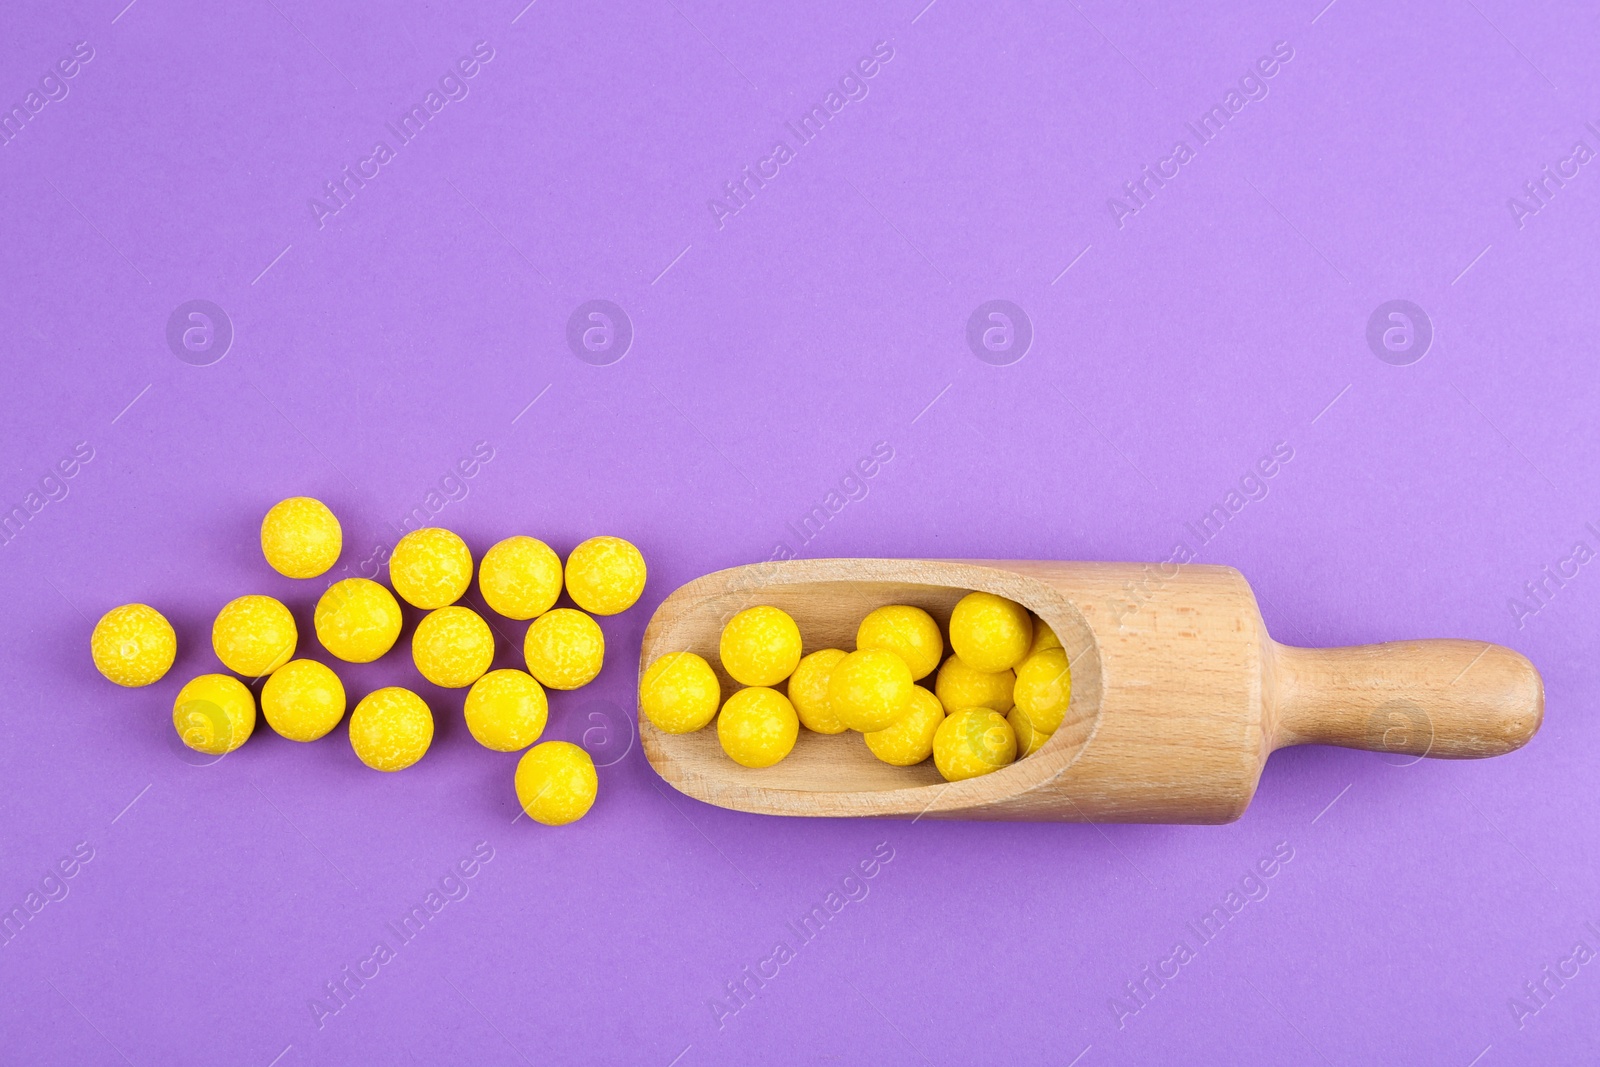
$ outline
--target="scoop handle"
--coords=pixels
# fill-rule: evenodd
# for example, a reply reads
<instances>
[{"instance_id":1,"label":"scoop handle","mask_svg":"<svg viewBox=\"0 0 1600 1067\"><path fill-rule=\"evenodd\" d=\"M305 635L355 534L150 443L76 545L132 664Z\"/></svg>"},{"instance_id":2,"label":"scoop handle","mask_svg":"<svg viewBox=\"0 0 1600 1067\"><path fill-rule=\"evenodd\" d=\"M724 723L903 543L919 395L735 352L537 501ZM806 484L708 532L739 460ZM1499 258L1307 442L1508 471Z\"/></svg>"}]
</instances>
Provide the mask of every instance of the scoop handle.
<instances>
[{"instance_id":1,"label":"scoop handle","mask_svg":"<svg viewBox=\"0 0 1600 1067\"><path fill-rule=\"evenodd\" d=\"M1526 657L1506 647L1477 641L1444 639L1407 641L1316 650L1276 644L1271 657L1267 694L1271 747L1320 744L1440 758L1479 758L1503 754L1524 745L1538 729L1543 719L1544 691L1540 673Z\"/></svg>"}]
</instances>

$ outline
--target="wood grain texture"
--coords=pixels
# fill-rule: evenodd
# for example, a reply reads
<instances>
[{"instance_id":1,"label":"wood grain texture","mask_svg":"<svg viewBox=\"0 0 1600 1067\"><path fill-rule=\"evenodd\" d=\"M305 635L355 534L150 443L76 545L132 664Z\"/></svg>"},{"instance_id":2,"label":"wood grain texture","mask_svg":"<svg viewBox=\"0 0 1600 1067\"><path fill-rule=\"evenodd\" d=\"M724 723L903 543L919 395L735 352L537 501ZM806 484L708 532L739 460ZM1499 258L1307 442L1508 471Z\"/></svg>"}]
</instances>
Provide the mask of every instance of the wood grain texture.
<instances>
[{"instance_id":1,"label":"wood grain texture","mask_svg":"<svg viewBox=\"0 0 1600 1067\"><path fill-rule=\"evenodd\" d=\"M852 651L857 623L874 608L891 603L922 606L946 627L955 602L972 589L1003 595L1032 609L1056 631L1072 664L1072 696L1066 720L1039 752L993 774L946 784L930 761L909 769L876 761L858 734L820 735L803 730L792 754L773 768L742 768L721 752L714 726L685 736L664 734L640 714L640 740L651 765L676 789L706 802L754 813L818 816L885 816L975 819L1219 823L1239 818L1251 800L1267 757L1276 747L1315 743L1444 757L1489 756L1512 750L1529 740L1543 717L1543 684L1531 663L1514 651L1477 641L1413 641L1345 649L1312 650L1278 645L1267 633L1248 582L1228 566L1062 562L840 559L773 562L716 572L682 586L660 604L643 636L640 671L667 651L695 651L717 670L725 699L739 686L722 671L716 654L721 628L735 612L760 603L780 607L797 619L808 653L829 646Z\"/></svg>"}]
</instances>

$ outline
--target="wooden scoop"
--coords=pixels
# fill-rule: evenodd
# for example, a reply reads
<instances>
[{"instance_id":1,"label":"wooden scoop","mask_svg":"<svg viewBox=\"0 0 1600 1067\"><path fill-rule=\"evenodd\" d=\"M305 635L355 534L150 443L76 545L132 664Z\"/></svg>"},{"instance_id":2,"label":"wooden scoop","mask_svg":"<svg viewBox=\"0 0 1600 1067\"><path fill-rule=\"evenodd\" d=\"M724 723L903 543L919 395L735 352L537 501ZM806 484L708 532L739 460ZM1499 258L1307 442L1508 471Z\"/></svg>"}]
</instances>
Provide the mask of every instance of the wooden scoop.
<instances>
[{"instance_id":1,"label":"wooden scoop","mask_svg":"<svg viewBox=\"0 0 1600 1067\"><path fill-rule=\"evenodd\" d=\"M725 699L739 686L720 669L717 644L725 621L743 607L770 603L796 618L808 652L829 646L852 651L858 622L872 609L893 603L921 606L947 627L952 608L969 590L989 591L1026 605L1054 629L1071 661L1072 696L1065 722L1037 753L989 775L946 783L930 760L912 769L876 761L858 734L822 735L803 730L791 755L770 769L745 769L721 752L714 725L692 734L667 735L640 716L641 745L655 770L676 789L708 803L753 813L816 816L919 816L972 819L1219 823L1237 819L1249 804L1269 753L1294 744L1328 744L1422 757L1479 758L1510 752L1530 740L1543 719L1543 684L1528 659L1503 646L1468 640L1406 641L1348 648L1308 649L1280 645L1269 637L1249 585L1236 569L1213 565L840 559L773 562L718 571L682 586L658 606L643 639L639 670L671 651L696 651L717 669Z\"/></svg>"}]
</instances>

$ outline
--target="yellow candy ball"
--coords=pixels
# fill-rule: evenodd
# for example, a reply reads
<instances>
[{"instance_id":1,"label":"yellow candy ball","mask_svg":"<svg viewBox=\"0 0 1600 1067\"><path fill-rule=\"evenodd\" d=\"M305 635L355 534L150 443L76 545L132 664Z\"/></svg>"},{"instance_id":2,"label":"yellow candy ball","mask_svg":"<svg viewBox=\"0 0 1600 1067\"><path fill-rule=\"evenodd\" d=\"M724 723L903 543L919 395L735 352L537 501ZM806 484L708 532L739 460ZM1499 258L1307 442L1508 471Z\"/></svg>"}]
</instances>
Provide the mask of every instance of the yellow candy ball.
<instances>
[{"instance_id":1,"label":"yellow candy ball","mask_svg":"<svg viewBox=\"0 0 1600 1067\"><path fill-rule=\"evenodd\" d=\"M1017 737L1010 723L997 712L984 708L956 710L939 725L934 738L934 756L937 768L945 779L953 782L993 772L1013 762L1017 752Z\"/></svg>"},{"instance_id":2,"label":"yellow candy ball","mask_svg":"<svg viewBox=\"0 0 1600 1067\"><path fill-rule=\"evenodd\" d=\"M1014 706L1013 693L1015 676L1013 671L991 672L977 671L953 655L946 659L936 678L935 691L947 712L973 707L985 707L1003 714Z\"/></svg>"},{"instance_id":3,"label":"yellow candy ball","mask_svg":"<svg viewBox=\"0 0 1600 1067\"><path fill-rule=\"evenodd\" d=\"M723 706L717 721L718 740L726 754L745 767L762 768L774 765L791 752L798 737L799 719L789 699L775 690L763 687L750 687L735 692Z\"/></svg>"},{"instance_id":4,"label":"yellow candy ball","mask_svg":"<svg viewBox=\"0 0 1600 1067\"><path fill-rule=\"evenodd\" d=\"M424 528L409 532L396 544L389 560L390 580L395 592L413 606L430 610L444 607L454 603L465 593L471 582L473 564L470 551L463 540L453 532L440 528Z\"/></svg>"},{"instance_id":5,"label":"yellow candy ball","mask_svg":"<svg viewBox=\"0 0 1600 1067\"><path fill-rule=\"evenodd\" d=\"M331 585L319 599L314 612L314 627L321 644L333 655L348 662L365 663L378 659L389 651L397 640L403 621L399 604L385 586L364 578L349 578Z\"/></svg>"},{"instance_id":6,"label":"yellow candy ball","mask_svg":"<svg viewBox=\"0 0 1600 1067\"><path fill-rule=\"evenodd\" d=\"M856 639L857 649L875 648L894 653L904 660L911 670L913 679L920 679L931 673L939 666L944 650L943 641L938 624L927 611L913 606L891 605L876 609L868 614L859 625Z\"/></svg>"},{"instance_id":7,"label":"yellow candy ball","mask_svg":"<svg viewBox=\"0 0 1600 1067\"><path fill-rule=\"evenodd\" d=\"M588 612L602 616L620 613L633 605L641 596L646 580L646 565L641 553L634 545L623 539L610 536L600 536L588 539L577 546L567 560L565 572L567 590L575 603Z\"/></svg>"},{"instance_id":8,"label":"yellow candy ball","mask_svg":"<svg viewBox=\"0 0 1600 1067\"><path fill-rule=\"evenodd\" d=\"M562 564L556 553L544 542L529 536L517 535L498 542L485 553L479 565L479 589L487 605L497 613L511 619L529 620L551 609L562 590Z\"/></svg>"},{"instance_id":9,"label":"yellow candy ball","mask_svg":"<svg viewBox=\"0 0 1600 1067\"><path fill-rule=\"evenodd\" d=\"M548 700L541 685L525 672L512 669L490 671L474 683L466 698L464 712L469 731L480 744L492 750L505 752L521 750L539 739L546 725L548 716Z\"/></svg>"},{"instance_id":10,"label":"yellow candy ball","mask_svg":"<svg viewBox=\"0 0 1600 1067\"><path fill-rule=\"evenodd\" d=\"M878 731L889 727L910 710L914 686L910 670L900 656L878 649L865 649L847 654L832 670L828 690L829 706L836 718L848 728L863 732Z\"/></svg>"},{"instance_id":11,"label":"yellow candy ball","mask_svg":"<svg viewBox=\"0 0 1600 1067\"><path fill-rule=\"evenodd\" d=\"M587 615L574 609L558 608L540 616L530 625L525 637L524 653L529 672L546 687L559 690L573 690L586 684L598 674L603 664L604 636L598 624Z\"/></svg>"},{"instance_id":12,"label":"yellow candy ball","mask_svg":"<svg viewBox=\"0 0 1600 1067\"><path fill-rule=\"evenodd\" d=\"M671 652L656 659L645 672L640 683L640 707L649 721L664 732L675 734L689 733L703 728L717 712L720 701L720 684L713 670L704 658L692 652Z\"/></svg>"},{"instance_id":13,"label":"yellow candy ball","mask_svg":"<svg viewBox=\"0 0 1600 1067\"><path fill-rule=\"evenodd\" d=\"M376 770L390 772L401 770L418 762L430 747L434 732L434 721L431 711L420 696L402 687L386 687L368 694L358 703L350 717L349 736L352 748L362 763Z\"/></svg>"},{"instance_id":14,"label":"yellow candy ball","mask_svg":"<svg viewBox=\"0 0 1600 1067\"><path fill-rule=\"evenodd\" d=\"M772 606L756 606L738 612L726 624L720 637L719 652L723 668L742 685L762 687L775 685L792 674L801 657L802 641L797 624L786 612Z\"/></svg>"},{"instance_id":15,"label":"yellow candy ball","mask_svg":"<svg viewBox=\"0 0 1600 1067\"><path fill-rule=\"evenodd\" d=\"M477 613L467 607L451 606L432 611L422 619L413 635L412 652L415 665L424 678L442 688L463 688L478 680L490 667L494 653L494 639L489 627Z\"/></svg>"},{"instance_id":16,"label":"yellow candy ball","mask_svg":"<svg viewBox=\"0 0 1600 1067\"><path fill-rule=\"evenodd\" d=\"M912 766L925 760L933 753L934 739L939 726L945 719L944 709L935 695L924 687L916 686L913 691L911 712L883 730L864 733L864 739L870 751L881 761L896 766Z\"/></svg>"},{"instance_id":17,"label":"yellow candy ball","mask_svg":"<svg viewBox=\"0 0 1600 1067\"><path fill-rule=\"evenodd\" d=\"M115 608L103 615L94 628L91 638L91 655L96 668L110 681L124 687L140 687L159 681L171 667L176 655L176 637L172 626L158 611L143 604L134 603Z\"/></svg>"},{"instance_id":18,"label":"yellow candy ball","mask_svg":"<svg viewBox=\"0 0 1600 1067\"><path fill-rule=\"evenodd\" d=\"M844 651L837 649L823 649L803 657L788 680L787 694L797 713L801 723L810 731L825 734L838 734L848 729L833 712L828 697L828 689L834 668L848 655Z\"/></svg>"},{"instance_id":19,"label":"yellow candy ball","mask_svg":"<svg viewBox=\"0 0 1600 1067\"><path fill-rule=\"evenodd\" d=\"M1014 707L1005 719L1012 727L1017 740L1017 759L1021 759L1037 751L1053 734L1036 729L1026 714L1018 707Z\"/></svg>"},{"instance_id":20,"label":"yellow candy ball","mask_svg":"<svg viewBox=\"0 0 1600 1067\"><path fill-rule=\"evenodd\" d=\"M266 514L260 527L260 543L267 562L279 573L292 578L311 578L323 574L336 562L342 547L342 530L337 518L321 501L308 497L292 497L275 504Z\"/></svg>"},{"instance_id":21,"label":"yellow candy ball","mask_svg":"<svg viewBox=\"0 0 1600 1067\"><path fill-rule=\"evenodd\" d=\"M174 701L173 724L180 738L187 747L203 753L220 756L235 750L252 735L256 720L255 698L247 686L231 675L207 674L195 678L183 686Z\"/></svg>"},{"instance_id":22,"label":"yellow candy ball","mask_svg":"<svg viewBox=\"0 0 1600 1067\"><path fill-rule=\"evenodd\" d=\"M984 671L997 672L1013 668L1025 658L1031 646L1033 637L1031 615L1020 604L986 592L972 592L963 597L953 610L950 624L951 646L956 655L973 668Z\"/></svg>"},{"instance_id":23,"label":"yellow candy ball","mask_svg":"<svg viewBox=\"0 0 1600 1067\"><path fill-rule=\"evenodd\" d=\"M569 742L551 741L534 746L520 758L515 774L515 790L522 809L533 821L552 826L566 825L580 819L591 809L597 794L598 780L592 759L584 749Z\"/></svg>"},{"instance_id":24,"label":"yellow candy ball","mask_svg":"<svg viewBox=\"0 0 1600 1067\"><path fill-rule=\"evenodd\" d=\"M1029 651L1029 655L1051 648L1062 648L1062 643L1049 625L1036 615L1032 616L1034 637Z\"/></svg>"},{"instance_id":25,"label":"yellow candy ball","mask_svg":"<svg viewBox=\"0 0 1600 1067\"><path fill-rule=\"evenodd\" d=\"M297 627L288 609L276 599L260 595L246 595L232 600L221 609L213 624L212 643L217 656L229 669L242 676L257 678L270 674L293 656L298 640Z\"/></svg>"},{"instance_id":26,"label":"yellow candy ball","mask_svg":"<svg viewBox=\"0 0 1600 1067\"><path fill-rule=\"evenodd\" d=\"M263 687L260 701L262 713L273 730L287 739L302 742L316 741L333 729L343 717L346 707L346 694L341 681L333 671L322 663L307 659L292 660L273 672Z\"/></svg>"},{"instance_id":27,"label":"yellow candy ball","mask_svg":"<svg viewBox=\"0 0 1600 1067\"><path fill-rule=\"evenodd\" d=\"M1017 668L1014 697L1017 709L1026 714L1036 728L1048 734L1059 728L1069 705L1071 686L1069 661L1062 648L1044 650L1029 657Z\"/></svg>"}]
</instances>

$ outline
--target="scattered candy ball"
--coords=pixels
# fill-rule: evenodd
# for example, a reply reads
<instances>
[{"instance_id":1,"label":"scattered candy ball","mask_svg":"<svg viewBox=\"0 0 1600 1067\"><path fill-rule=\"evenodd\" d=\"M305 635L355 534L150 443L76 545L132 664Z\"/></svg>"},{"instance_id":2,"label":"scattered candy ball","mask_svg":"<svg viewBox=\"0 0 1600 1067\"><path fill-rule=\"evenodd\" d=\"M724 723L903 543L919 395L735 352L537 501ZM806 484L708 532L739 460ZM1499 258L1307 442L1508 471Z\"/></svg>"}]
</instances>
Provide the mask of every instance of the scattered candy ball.
<instances>
[{"instance_id":1,"label":"scattered candy ball","mask_svg":"<svg viewBox=\"0 0 1600 1067\"><path fill-rule=\"evenodd\" d=\"M955 654L946 659L936 678L935 691L947 712L973 707L986 707L1002 714L1013 708L1015 676L1013 671L985 672L976 670L965 663Z\"/></svg>"},{"instance_id":2,"label":"scattered candy ball","mask_svg":"<svg viewBox=\"0 0 1600 1067\"><path fill-rule=\"evenodd\" d=\"M789 614L775 607L763 605L744 609L733 616L724 627L719 641L719 654L723 666L730 676L743 685L765 687L775 685L791 675L801 658L802 642L798 626Z\"/></svg>"},{"instance_id":3,"label":"scattered candy ball","mask_svg":"<svg viewBox=\"0 0 1600 1067\"><path fill-rule=\"evenodd\" d=\"M1035 753L1052 735L1037 729L1027 715L1023 713L1019 707L1014 707L1006 716L1006 720L1012 727L1017 740L1017 760Z\"/></svg>"},{"instance_id":4,"label":"scattered candy ball","mask_svg":"<svg viewBox=\"0 0 1600 1067\"><path fill-rule=\"evenodd\" d=\"M656 659L645 672L640 683L639 697L641 709L652 724L667 733L678 734L693 732L703 728L717 712L721 699L720 684L713 670L704 658L692 652L671 652Z\"/></svg>"},{"instance_id":5,"label":"scattered candy ball","mask_svg":"<svg viewBox=\"0 0 1600 1067\"><path fill-rule=\"evenodd\" d=\"M971 708L954 711L940 724L934 737L934 756L937 769L946 780L954 782L993 772L1013 762L1017 753L1017 739L1011 724L998 713L986 708Z\"/></svg>"},{"instance_id":6,"label":"scattered candy ball","mask_svg":"<svg viewBox=\"0 0 1600 1067\"><path fill-rule=\"evenodd\" d=\"M159 681L170 668L176 656L176 635L170 623L156 610L143 604L134 603L120 606L104 614L95 626L91 638L91 654L96 667L109 680L123 687L141 687Z\"/></svg>"},{"instance_id":7,"label":"scattered candy ball","mask_svg":"<svg viewBox=\"0 0 1600 1067\"><path fill-rule=\"evenodd\" d=\"M450 606L465 593L471 582L473 564L470 551L463 540L453 532L440 528L422 528L408 533L395 545L389 561L390 579L396 593L415 607L430 610Z\"/></svg>"},{"instance_id":8,"label":"scattered candy ball","mask_svg":"<svg viewBox=\"0 0 1600 1067\"><path fill-rule=\"evenodd\" d=\"M323 574L336 562L342 547L342 531L337 518L321 501L308 497L292 497L275 504L266 514L260 528L260 543L267 562L277 571L287 577L305 579Z\"/></svg>"},{"instance_id":9,"label":"scattered candy ball","mask_svg":"<svg viewBox=\"0 0 1600 1067\"><path fill-rule=\"evenodd\" d=\"M600 536L588 539L577 546L567 560L565 572L566 587L574 602L586 611L604 616L620 613L635 604L642 593L646 580L646 565L641 553L634 545L624 539L610 536Z\"/></svg>"},{"instance_id":10,"label":"scattered candy ball","mask_svg":"<svg viewBox=\"0 0 1600 1067\"><path fill-rule=\"evenodd\" d=\"M565 825L580 819L592 808L597 792L598 780L592 759L582 747L563 741L551 741L536 745L522 756L516 769L514 782L518 800L524 812L534 821L551 826Z\"/></svg>"},{"instance_id":11,"label":"scattered candy ball","mask_svg":"<svg viewBox=\"0 0 1600 1067\"><path fill-rule=\"evenodd\" d=\"M1025 714L1037 729L1049 735L1059 728L1069 704L1071 687L1069 662L1063 649L1057 648L1034 653L1017 668L1014 695L1017 710Z\"/></svg>"},{"instance_id":12,"label":"scattered candy ball","mask_svg":"<svg viewBox=\"0 0 1600 1067\"><path fill-rule=\"evenodd\" d=\"M1027 655L1033 640L1031 615L1020 604L986 592L972 592L963 597L952 612L950 630L952 650L967 664L977 670L997 672L1013 668Z\"/></svg>"},{"instance_id":13,"label":"scattered candy ball","mask_svg":"<svg viewBox=\"0 0 1600 1067\"><path fill-rule=\"evenodd\" d=\"M828 688L834 668L847 656L844 651L830 648L811 653L802 658L788 680L787 692L801 722L810 731L825 734L840 734L848 729L833 712L828 697Z\"/></svg>"},{"instance_id":14,"label":"scattered candy ball","mask_svg":"<svg viewBox=\"0 0 1600 1067\"><path fill-rule=\"evenodd\" d=\"M893 605L878 608L868 614L858 626L856 642L858 649L876 648L896 654L908 665L914 680L923 678L935 670L943 657L944 645L938 624L927 611L913 606Z\"/></svg>"},{"instance_id":15,"label":"scattered candy ball","mask_svg":"<svg viewBox=\"0 0 1600 1067\"><path fill-rule=\"evenodd\" d=\"M490 667L494 653L494 639L489 627L477 613L467 607L449 606L432 611L420 621L413 636L412 649L414 664L427 681L446 688L463 688L477 681Z\"/></svg>"},{"instance_id":16,"label":"scattered candy ball","mask_svg":"<svg viewBox=\"0 0 1600 1067\"><path fill-rule=\"evenodd\" d=\"M921 686L914 686L910 712L883 730L864 733L864 739L870 751L881 761L896 766L912 766L925 760L933 753L934 741L938 728L945 718L943 706L932 692Z\"/></svg>"},{"instance_id":17,"label":"scattered candy ball","mask_svg":"<svg viewBox=\"0 0 1600 1067\"><path fill-rule=\"evenodd\" d=\"M1062 648L1062 643L1049 625L1036 615L1032 619L1034 636L1029 652L1030 656L1038 652L1052 648Z\"/></svg>"},{"instance_id":18,"label":"scattered candy ball","mask_svg":"<svg viewBox=\"0 0 1600 1067\"><path fill-rule=\"evenodd\" d=\"M558 608L541 615L530 624L524 643L524 653L529 672L545 687L560 690L573 690L586 684L598 674L603 664L604 638L600 627L588 615L574 609Z\"/></svg>"},{"instance_id":19,"label":"scattered candy ball","mask_svg":"<svg viewBox=\"0 0 1600 1067\"><path fill-rule=\"evenodd\" d=\"M479 589L487 605L495 612L508 618L523 621L537 617L553 607L562 589L562 564L556 553L544 542L530 536L518 535L499 541L485 553L479 565Z\"/></svg>"},{"instance_id":20,"label":"scattered candy ball","mask_svg":"<svg viewBox=\"0 0 1600 1067\"><path fill-rule=\"evenodd\" d=\"M218 756L234 751L252 735L256 720L255 698L249 689L235 677L222 674L209 674L196 677L182 687L174 701L173 724L182 742L195 751Z\"/></svg>"},{"instance_id":21,"label":"scattered candy ball","mask_svg":"<svg viewBox=\"0 0 1600 1067\"><path fill-rule=\"evenodd\" d=\"M293 657L298 637L295 621L286 607L274 598L260 595L247 595L236 598L224 606L215 619L212 630L212 643L217 656L229 669L242 676L256 678L269 674Z\"/></svg>"},{"instance_id":22,"label":"scattered candy ball","mask_svg":"<svg viewBox=\"0 0 1600 1067\"><path fill-rule=\"evenodd\" d=\"M347 662L364 663L378 659L389 651L397 640L403 621L399 604L385 586L364 578L349 578L331 585L319 599L314 612L314 628L321 643L332 655Z\"/></svg>"},{"instance_id":23,"label":"scattered candy ball","mask_svg":"<svg viewBox=\"0 0 1600 1067\"><path fill-rule=\"evenodd\" d=\"M767 687L752 687L738 690L725 702L717 721L718 740L726 754L745 767L762 768L774 765L791 752L798 737L799 721L793 705L783 694Z\"/></svg>"},{"instance_id":24,"label":"scattered candy ball","mask_svg":"<svg viewBox=\"0 0 1600 1067\"><path fill-rule=\"evenodd\" d=\"M889 727L910 710L914 686L910 669L898 655L878 649L862 649L848 654L832 669L828 690L829 707L839 721L849 728L863 732L879 731Z\"/></svg>"},{"instance_id":25,"label":"scattered candy ball","mask_svg":"<svg viewBox=\"0 0 1600 1067\"><path fill-rule=\"evenodd\" d=\"M349 736L352 748L362 763L376 770L387 772L399 771L418 762L428 750L434 734L434 721L431 711L420 696L402 687L386 687L367 694L356 706L350 717Z\"/></svg>"},{"instance_id":26,"label":"scattered candy ball","mask_svg":"<svg viewBox=\"0 0 1600 1067\"><path fill-rule=\"evenodd\" d=\"M309 742L323 737L340 722L346 709L346 694L341 681L331 669L318 661L298 658L285 664L272 673L263 686L260 700L261 712L273 730L290 741Z\"/></svg>"},{"instance_id":27,"label":"scattered candy ball","mask_svg":"<svg viewBox=\"0 0 1600 1067\"><path fill-rule=\"evenodd\" d=\"M506 752L523 749L539 739L546 725L548 714L548 699L541 685L525 672L512 669L490 671L473 683L465 700L464 715L469 732L481 745L492 750Z\"/></svg>"}]
</instances>

